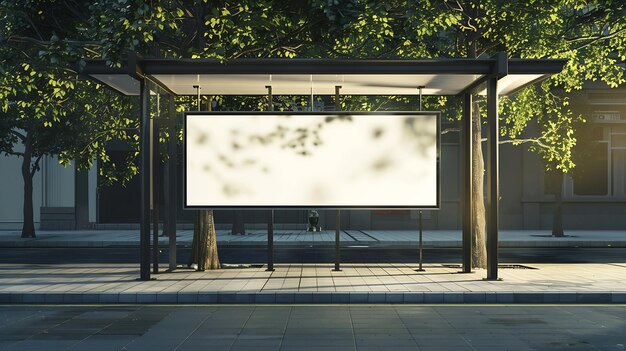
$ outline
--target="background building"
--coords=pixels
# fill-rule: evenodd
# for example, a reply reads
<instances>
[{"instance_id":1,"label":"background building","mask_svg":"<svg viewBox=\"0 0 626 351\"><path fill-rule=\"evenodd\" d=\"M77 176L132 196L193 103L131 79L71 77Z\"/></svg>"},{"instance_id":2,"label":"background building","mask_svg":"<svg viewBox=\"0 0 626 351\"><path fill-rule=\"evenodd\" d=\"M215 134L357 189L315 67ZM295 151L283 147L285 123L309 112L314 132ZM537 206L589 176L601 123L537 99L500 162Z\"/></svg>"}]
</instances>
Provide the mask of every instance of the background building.
<instances>
[{"instance_id":1,"label":"background building","mask_svg":"<svg viewBox=\"0 0 626 351\"><path fill-rule=\"evenodd\" d=\"M589 122L586 136L590 139L583 145L594 156L576 164L578 169L585 177L566 176L563 186L563 221L565 229L623 229L626 225L626 164L626 88L609 89L601 83L586 83L585 89L572 95L572 109L582 114ZM88 171L78 172L71 166L66 168L60 165L53 156L42 159L41 169L34 178L34 202L36 227L41 229L130 228L138 227L140 202L138 176L126 185L98 186L98 172L97 165ZM528 150L528 145L516 146L505 144L500 150L501 180L500 224L503 229L551 229L555 197L551 179L538 156ZM426 229L460 229L459 166L460 159L459 134L454 132L443 135L441 148L442 186L442 208L438 211L423 211L423 219ZM2 182L0 188L0 229L21 229L23 186L20 170L21 159L14 157L1 157ZM417 229L418 211L359 211L342 211L342 227L349 229ZM308 214L303 210L275 211L276 228L305 229ZM267 211L244 211L244 217L247 227L265 227ZM124 143L109 143L108 148L112 161L123 161L130 149ZM217 227L229 228L234 218L234 211L216 211ZM323 228L335 225L335 210L321 211L320 221ZM182 210L182 199L178 197L179 223L191 225L194 213ZM442 121L442 129L455 126L447 121ZM177 179L182 180L182 166Z\"/></svg>"}]
</instances>

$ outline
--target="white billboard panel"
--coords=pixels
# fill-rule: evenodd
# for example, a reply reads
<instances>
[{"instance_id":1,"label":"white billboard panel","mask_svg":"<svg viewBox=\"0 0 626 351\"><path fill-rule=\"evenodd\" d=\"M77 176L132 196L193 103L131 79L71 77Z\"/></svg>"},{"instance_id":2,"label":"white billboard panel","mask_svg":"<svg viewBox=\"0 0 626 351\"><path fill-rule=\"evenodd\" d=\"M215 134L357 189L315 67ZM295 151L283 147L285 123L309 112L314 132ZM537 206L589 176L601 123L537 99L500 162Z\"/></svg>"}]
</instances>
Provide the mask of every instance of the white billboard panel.
<instances>
[{"instance_id":1,"label":"white billboard panel","mask_svg":"<svg viewBox=\"0 0 626 351\"><path fill-rule=\"evenodd\" d=\"M185 114L184 134L185 208L219 208L242 207L298 208L439 208L439 112L335 112L331 113L259 112L190 112Z\"/></svg>"}]
</instances>

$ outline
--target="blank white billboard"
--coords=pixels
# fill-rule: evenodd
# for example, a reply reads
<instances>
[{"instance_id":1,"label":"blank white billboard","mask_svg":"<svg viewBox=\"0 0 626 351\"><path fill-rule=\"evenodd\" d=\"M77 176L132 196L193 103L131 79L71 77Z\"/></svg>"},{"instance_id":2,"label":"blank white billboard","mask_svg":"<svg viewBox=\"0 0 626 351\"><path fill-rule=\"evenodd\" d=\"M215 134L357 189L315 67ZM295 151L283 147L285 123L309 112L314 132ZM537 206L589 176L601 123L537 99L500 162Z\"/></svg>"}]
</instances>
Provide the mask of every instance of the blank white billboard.
<instances>
[{"instance_id":1,"label":"blank white billboard","mask_svg":"<svg viewBox=\"0 0 626 351\"><path fill-rule=\"evenodd\" d=\"M190 112L185 114L184 127L184 202L185 208L220 208L243 207L288 208L439 208L439 141L440 117L438 112L342 112L338 113L252 112Z\"/></svg>"}]
</instances>

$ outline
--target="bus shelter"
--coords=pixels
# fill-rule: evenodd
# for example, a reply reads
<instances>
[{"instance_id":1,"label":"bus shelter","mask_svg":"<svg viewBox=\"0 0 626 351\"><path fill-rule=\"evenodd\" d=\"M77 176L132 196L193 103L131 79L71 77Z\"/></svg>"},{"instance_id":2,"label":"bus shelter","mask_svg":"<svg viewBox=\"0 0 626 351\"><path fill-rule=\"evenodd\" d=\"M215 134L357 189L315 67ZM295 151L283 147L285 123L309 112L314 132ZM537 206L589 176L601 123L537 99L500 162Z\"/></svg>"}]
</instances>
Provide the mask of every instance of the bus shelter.
<instances>
[{"instance_id":1,"label":"bus shelter","mask_svg":"<svg viewBox=\"0 0 626 351\"><path fill-rule=\"evenodd\" d=\"M141 198L140 225L140 280L151 280L150 234L151 212L154 199L153 183L158 174L154 168L152 158L158 157L158 138L151 139L151 134L163 120L173 133L175 112L174 97L202 95L235 95L240 96L269 95L271 104L272 95L413 95L459 96L462 100L461 144L462 272L471 272L472 224L472 180L472 94L486 94L487 118L487 151L486 158L487 204L486 238L487 242L487 280L498 280L499 180L499 131L498 104L499 96L509 95L528 85L538 82L561 71L567 61L558 59L508 59L506 53L499 53L489 58L467 59L342 60L336 59L236 59L223 62L210 59L146 58L131 53L121 67L112 67L104 60L87 58L82 74L125 95L138 96L140 100L140 176ZM170 235L170 269L176 268L176 141L171 141L168 146L169 161L163 172L168 191L164 193L164 224ZM271 226L268 231L268 268L273 268ZM336 235L336 270L339 263L338 235ZM168 102L155 105L151 103L151 97ZM153 230L155 245L158 240L158 223ZM151 109L164 118L151 119ZM158 255L151 260L156 264Z\"/></svg>"}]
</instances>

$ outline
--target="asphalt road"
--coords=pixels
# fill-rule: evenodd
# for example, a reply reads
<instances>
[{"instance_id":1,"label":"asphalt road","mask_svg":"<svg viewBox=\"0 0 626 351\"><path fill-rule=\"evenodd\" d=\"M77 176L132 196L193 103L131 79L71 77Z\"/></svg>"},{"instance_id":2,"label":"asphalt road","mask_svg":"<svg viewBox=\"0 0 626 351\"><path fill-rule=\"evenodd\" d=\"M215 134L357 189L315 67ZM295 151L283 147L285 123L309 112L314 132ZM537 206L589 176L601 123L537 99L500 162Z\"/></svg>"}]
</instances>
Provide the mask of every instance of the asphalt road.
<instances>
[{"instance_id":1,"label":"asphalt road","mask_svg":"<svg viewBox=\"0 0 626 351\"><path fill-rule=\"evenodd\" d=\"M139 263L139 248L32 248L28 249L12 248L2 248L0 252L0 263L31 263L38 264L61 263ZM626 248L507 248L500 250L499 258L501 263L626 263ZM414 249L382 248L360 248L352 247L341 249L341 260L345 263L372 263L376 262L397 263L418 262L418 252ZM301 248L275 248L275 263L334 263L334 248L325 248L303 247ZM224 263L266 263L267 251L263 247L239 247L237 248L223 248L219 250L220 260ZM426 249L423 256L425 263L461 263L461 249ZM189 248L178 248L178 262L186 263L190 253ZM161 250L160 262L168 262L167 250Z\"/></svg>"}]
</instances>

